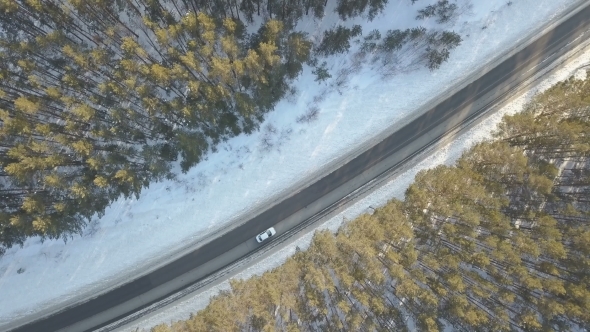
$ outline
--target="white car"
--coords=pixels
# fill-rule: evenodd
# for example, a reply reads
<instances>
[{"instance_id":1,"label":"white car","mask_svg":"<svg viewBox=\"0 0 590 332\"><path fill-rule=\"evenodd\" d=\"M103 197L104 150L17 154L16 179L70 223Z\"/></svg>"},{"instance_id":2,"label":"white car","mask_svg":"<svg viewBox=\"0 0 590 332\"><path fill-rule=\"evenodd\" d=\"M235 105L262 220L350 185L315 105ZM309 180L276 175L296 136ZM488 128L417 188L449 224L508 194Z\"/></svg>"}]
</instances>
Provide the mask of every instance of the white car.
<instances>
[{"instance_id":1,"label":"white car","mask_svg":"<svg viewBox=\"0 0 590 332\"><path fill-rule=\"evenodd\" d=\"M256 239L258 243L260 243L264 241L270 237L276 234L276 232L274 228L272 227L270 228L256 236Z\"/></svg>"}]
</instances>

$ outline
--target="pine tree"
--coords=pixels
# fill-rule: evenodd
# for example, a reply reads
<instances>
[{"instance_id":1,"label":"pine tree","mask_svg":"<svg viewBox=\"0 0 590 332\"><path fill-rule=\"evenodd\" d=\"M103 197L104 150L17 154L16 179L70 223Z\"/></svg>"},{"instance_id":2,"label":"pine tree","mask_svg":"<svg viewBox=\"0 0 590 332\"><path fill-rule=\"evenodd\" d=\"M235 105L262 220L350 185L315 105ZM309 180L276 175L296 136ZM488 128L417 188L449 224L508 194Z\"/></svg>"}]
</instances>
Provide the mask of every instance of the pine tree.
<instances>
[{"instance_id":1,"label":"pine tree","mask_svg":"<svg viewBox=\"0 0 590 332\"><path fill-rule=\"evenodd\" d=\"M348 52L350 45L350 39L355 37L361 34L360 26L354 26L353 29L349 29L343 26L338 26L337 28L325 31L323 38L320 44L316 50L317 54L325 56L343 53Z\"/></svg>"},{"instance_id":2,"label":"pine tree","mask_svg":"<svg viewBox=\"0 0 590 332\"><path fill-rule=\"evenodd\" d=\"M372 21L377 15L381 13L387 4L387 0L364 0L360 1L344 0L338 0L336 11L342 20L346 20L346 19L361 15L369 8L368 15L369 20Z\"/></svg>"}]
</instances>

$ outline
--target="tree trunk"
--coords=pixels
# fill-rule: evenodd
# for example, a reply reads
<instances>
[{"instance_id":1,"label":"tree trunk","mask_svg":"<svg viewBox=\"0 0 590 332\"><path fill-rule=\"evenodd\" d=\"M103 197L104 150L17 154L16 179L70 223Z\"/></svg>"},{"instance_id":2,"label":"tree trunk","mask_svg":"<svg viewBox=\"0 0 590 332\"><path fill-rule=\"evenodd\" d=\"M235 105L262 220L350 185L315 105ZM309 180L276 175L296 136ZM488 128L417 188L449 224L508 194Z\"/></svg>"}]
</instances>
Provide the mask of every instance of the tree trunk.
<instances>
[{"instance_id":1,"label":"tree trunk","mask_svg":"<svg viewBox=\"0 0 590 332\"><path fill-rule=\"evenodd\" d=\"M231 0L228 0L228 5L232 18L234 18L233 7L231 3Z\"/></svg>"}]
</instances>

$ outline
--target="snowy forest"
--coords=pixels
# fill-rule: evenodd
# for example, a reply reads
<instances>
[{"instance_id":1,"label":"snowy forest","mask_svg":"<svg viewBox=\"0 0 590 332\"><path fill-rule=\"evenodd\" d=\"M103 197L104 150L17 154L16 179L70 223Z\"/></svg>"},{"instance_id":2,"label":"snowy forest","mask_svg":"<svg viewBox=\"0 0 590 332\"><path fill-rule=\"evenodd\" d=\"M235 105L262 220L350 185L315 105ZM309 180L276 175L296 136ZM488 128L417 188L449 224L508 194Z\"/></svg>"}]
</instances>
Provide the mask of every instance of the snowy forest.
<instances>
[{"instance_id":1,"label":"snowy forest","mask_svg":"<svg viewBox=\"0 0 590 332\"><path fill-rule=\"evenodd\" d=\"M395 200L342 226L336 234L326 231L316 233L309 248L299 251L278 268L247 280L231 280L231 289L213 298L206 308L192 315L189 320L153 327L151 332L236 331L582 331L590 329L590 70L584 79L569 78L538 95L519 113L505 117L498 127L492 140L480 143L464 153L454 166L440 166L420 172L407 190L403 201Z\"/></svg>"},{"instance_id":2,"label":"snowy forest","mask_svg":"<svg viewBox=\"0 0 590 332\"><path fill-rule=\"evenodd\" d=\"M331 76L322 59L347 52L352 42L360 43L362 52L385 65L394 61L399 51L413 56L412 64L436 70L462 40L454 31L430 30L420 26L408 30L363 31L359 24L351 28L336 26L315 39L297 29L297 23L304 18L313 19L323 16L329 0L116 0L0 0L0 206L0 253L34 235L46 239L66 239L81 233L93 215L101 215L109 204L120 197L138 196L151 182L174 177L175 167L185 172L198 163L221 142L239 134L249 134L258 129L265 116L288 93L304 66L312 67L319 83ZM370 21L380 14L388 0L331 0L342 22L359 15ZM432 18L444 22L452 19L459 8L446 0L422 7L414 0L401 0L416 6L416 21Z\"/></svg>"}]
</instances>

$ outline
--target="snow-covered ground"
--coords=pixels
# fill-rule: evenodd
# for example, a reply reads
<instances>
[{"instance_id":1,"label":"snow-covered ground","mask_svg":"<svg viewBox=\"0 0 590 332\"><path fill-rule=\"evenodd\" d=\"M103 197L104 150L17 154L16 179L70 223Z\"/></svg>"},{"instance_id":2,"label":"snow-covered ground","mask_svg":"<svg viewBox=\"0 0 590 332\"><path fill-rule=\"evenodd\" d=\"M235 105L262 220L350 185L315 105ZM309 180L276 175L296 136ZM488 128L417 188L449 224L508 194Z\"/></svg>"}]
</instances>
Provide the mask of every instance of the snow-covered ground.
<instances>
[{"instance_id":1,"label":"snow-covered ground","mask_svg":"<svg viewBox=\"0 0 590 332\"><path fill-rule=\"evenodd\" d=\"M379 71L366 66L348 76L348 80L337 89L332 86L340 69L350 68L350 56L331 57L328 64L333 77L326 85L316 83L310 69L306 68L296 83L298 92L278 105L267 117L260 131L250 136L242 135L221 145L218 152L209 154L207 160L174 180L153 184L138 199L119 200L110 207L103 218L93 220L82 236L75 237L66 244L61 241L28 240L23 247L10 249L0 260L0 327L15 319L36 313L49 307L74 301L118 284L144 273L214 232L244 220L244 216L264 208L306 179L315 177L336 161L362 147L364 143L380 135L393 124L404 122L429 100L466 77L476 72L501 52L526 42L527 36L554 19L580 0L512 0L510 5L505 1L480 1L458 0L462 15L452 22L440 27L433 20L415 21L416 11L436 1L419 0L413 7L408 0L391 0L383 15L368 24L360 19L343 22L348 26L361 23L365 33L378 28L383 35L388 29L404 29L420 25L456 31L464 38L462 44L452 52L449 62L433 73L422 68L383 80ZM368 205L382 204L390 197L400 197L418 169L414 169L347 210L344 215L351 217L365 210ZM451 162L462 149L487 135L480 132L442 150L418 166L422 168L444 161ZM305 21L300 27L315 36L339 23L338 17L329 10L322 21ZM300 123L295 120L312 107L319 108L319 117L312 123ZM274 267L294 251L294 247L279 251L272 261ZM187 311L179 309L175 316L166 316L159 321L187 318ZM327 222L324 226L335 230L342 220L341 216ZM263 266L246 270L243 278L273 266ZM195 299L202 308L210 294L202 294ZM189 310L199 309L193 302ZM481 127L491 129L491 122Z\"/></svg>"}]
</instances>

